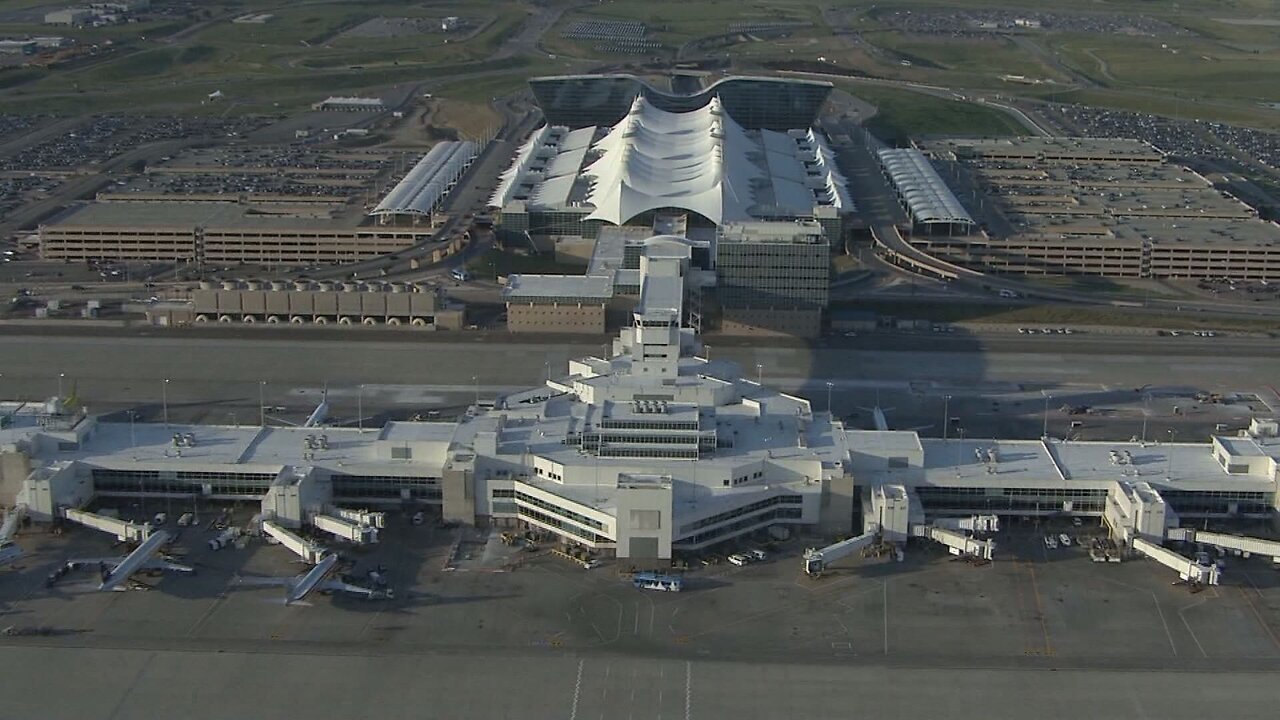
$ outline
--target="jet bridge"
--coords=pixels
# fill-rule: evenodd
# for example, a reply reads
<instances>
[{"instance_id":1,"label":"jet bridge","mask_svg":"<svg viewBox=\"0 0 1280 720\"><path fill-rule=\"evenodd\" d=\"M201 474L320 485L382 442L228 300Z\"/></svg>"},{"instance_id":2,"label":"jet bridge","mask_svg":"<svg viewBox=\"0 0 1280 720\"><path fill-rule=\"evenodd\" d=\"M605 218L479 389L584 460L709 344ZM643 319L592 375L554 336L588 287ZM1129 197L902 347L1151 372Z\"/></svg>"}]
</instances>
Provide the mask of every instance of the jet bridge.
<instances>
[{"instance_id":1,"label":"jet bridge","mask_svg":"<svg viewBox=\"0 0 1280 720\"><path fill-rule=\"evenodd\" d=\"M63 516L68 520L98 530L112 534L120 541L132 541L141 542L146 540L152 533L152 528L149 523L137 524L119 519L72 508L68 508L63 511Z\"/></svg>"},{"instance_id":2,"label":"jet bridge","mask_svg":"<svg viewBox=\"0 0 1280 720\"><path fill-rule=\"evenodd\" d=\"M999 531L1000 524L998 515L977 515L963 518L938 518L930 523L933 527L946 530L991 533L995 533Z\"/></svg>"},{"instance_id":3,"label":"jet bridge","mask_svg":"<svg viewBox=\"0 0 1280 720\"><path fill-rule=\"evenodd\" d=\"M881 535L879 527L874 527L870 530L860 535L841 541L820 549L810 548L804 552L805 572L812 576L819 576L832 563L861 551L881 541Z\"/></svg>"},{"instance_id":4,"label":"jet bridge","mask_svg":"<svg viewBox=\"0 0 1280 720\"><path fill-rule=\"evenodd\" d=\"M317 514L311 517L311 522L316 528L329 533L345 540L359 544L377 543L378 528L353 522L324 514Z\"/></svg>"},{"instance_id":5,"label":"jet bridge","mask_svg":"<svg viewBox=\"0 0 1280 720\"><path fill-rule=\"evenodd\" d=\"M21 522L27 513L27 504L19 504L6 513L3 523L0 527L0 566L8 565L20 559L24 553L12 540L18 529Z\"/></svg>"},{"instance_id":6,"label":"jet bridge","mask_svg":"<svg viewBox=\"0 0 1280 720\"><path fill-rule=\"evenodd\" d=\"M1143 538L1135 538L1132 543L1133 550L1138 553L1154 560L1178 573L1179 578L1188 583L1206 585L1217 585L1220 581L1220 570L1215 564L1202 564L1181 555Z\"/></svg>"},{"instance_id":7,"label":"jet bridge","mask_svg":"<svg viewBox=\"0 0 1280 720\"><path fill-rule=\"evenodd\" d=\"M1189 528L1171 528L1167 535L1168 539L1199 543L1226 550L1238 551L1247 556L1257 555L1270 557L1275 564L1280 564L1280 542L1246 536L1239 536L1207 531L1201 531Z\"/></svg>"},{"instance_id":8,"label":"jet bridge","mask_svg":"<svg viewBox=\"0 0 1280 720\"><path fill-rule=\"evenodd\" d=\"M262 529L264 533L277 540L284 546L298 555L303 562L310 564L318 563L324 554L324 548L308 541L271 520L263 520Z\"/></svg>"},{"instance_id":9,"label":"jet bridge","mask_svg":"<svg viewBox=\"0 0 1280 720\"><path fill-rule=\"evenodd\" d=\"M968 536L956 531L932 525L916 525L911 528L913 536L925 538L946 546L952 555L961 556L969 556L989 561L993 559L995 548L994 541L985 539L981 540Z\"/></svg>"}]
</instances>

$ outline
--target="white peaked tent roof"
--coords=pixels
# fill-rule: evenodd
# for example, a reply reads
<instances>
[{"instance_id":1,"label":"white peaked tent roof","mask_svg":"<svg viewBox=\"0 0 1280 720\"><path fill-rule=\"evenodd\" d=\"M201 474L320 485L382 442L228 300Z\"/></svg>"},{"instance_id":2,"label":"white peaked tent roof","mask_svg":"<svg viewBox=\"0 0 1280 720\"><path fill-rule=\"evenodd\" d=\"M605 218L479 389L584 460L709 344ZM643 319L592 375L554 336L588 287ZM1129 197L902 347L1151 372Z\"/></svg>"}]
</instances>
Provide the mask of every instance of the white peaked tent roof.
<instances>
[{"instance_id":1,"label":"white peaked tent roof","mask_svg":"<svg viewBox=\"0 0 1280 720\"><path fill-rule=\"evenodd\" d=\"M748 153L757 150L756 145L722 109L717 97L698 111L673 113L657 109L641 96L635 100L627 116L594 146L602 154L583 171L594 181L586 200L597 209L587 217L620 225L648 210L673 207L697 213L716 223L748 218L748 209L753 203L752 182L768 178L748 157Z\"/></svg>"}]
</instances>

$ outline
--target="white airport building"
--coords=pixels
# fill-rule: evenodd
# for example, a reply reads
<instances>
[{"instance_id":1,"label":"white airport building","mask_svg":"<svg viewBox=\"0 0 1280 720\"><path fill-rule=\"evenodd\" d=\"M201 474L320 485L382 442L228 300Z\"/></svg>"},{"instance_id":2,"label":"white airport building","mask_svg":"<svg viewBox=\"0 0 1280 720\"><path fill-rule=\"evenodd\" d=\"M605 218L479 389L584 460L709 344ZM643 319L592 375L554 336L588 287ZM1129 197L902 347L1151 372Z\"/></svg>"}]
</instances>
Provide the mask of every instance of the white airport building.
<instances>
[{"instance_id":1,"label":"white airport building","mask_svg":"<svg viewBox=\"0 0 1280 720\"><path fill-rule=\"evenodd\" d=\"M59 402L0 405L0 501L45 521L104 497L166 496L186 500L260 499L263 517L287 527L351 520L350 507L436 505L447 522L539 528L605 556L665 559L680 551L697 551L775 527L854 538L811 554L808 566L819 568L857 547L929 537L960 553L990 557L993 545L970 534L1001 516L1103 517L1120 547L1157 558L1191 580L1203 580L1201 566L1159 546L1165 539L1193 540L1280 557L1280 543L1197 532L1204 519L1275 518L1280 444L1275 420L1255 420L1247 431L1201 443L1084 442L1053 440L925 439L910 431L850 430L807 400L777 392L741 375L731 363L703 358L695 331L684 326L690 245L678 237L657 237L645 243L640 268L641 294L630 325L614 340L611 356L579 358L543 385L500 398L491 409L475 408L458 422L392 422L377 428L323 427L323 404L304 427L140 424L105 421ZM354 525L337 533L360 537Z\"/></svg>"}]
</instances>

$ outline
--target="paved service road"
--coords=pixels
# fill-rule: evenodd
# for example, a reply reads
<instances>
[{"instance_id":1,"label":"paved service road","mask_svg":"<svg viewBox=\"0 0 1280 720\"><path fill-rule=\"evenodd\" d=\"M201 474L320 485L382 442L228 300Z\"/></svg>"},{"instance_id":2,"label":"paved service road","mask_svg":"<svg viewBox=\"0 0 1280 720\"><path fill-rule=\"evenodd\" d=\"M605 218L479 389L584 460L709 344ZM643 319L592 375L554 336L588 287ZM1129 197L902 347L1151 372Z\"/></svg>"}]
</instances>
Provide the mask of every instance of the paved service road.
<instances>
[{"instance_id":1,"label":"paved service road","mask_svg":"<svg viewBox=\"0 0 1280 720\"><path fill-rule=\"evenodd\" d=\"M503 654L347 656L302 650L281 653L267 646L251 652L202 652L29 647L0 647L0 691L5 698L5 717L97 719L178 717L193 720L245 717L297 718L376 717L381 719L447 717L474 719L669 720L876 717L992 720L1066 717L1194 719L1227 715L1234 720L1274 717L1274 673L1081 670L933 669L849 665L836 661L813 665L671 660L550 654L532 657ZM93 668L68 680L67 667ZM342 682L316 682L317 678L340 677Z\"/></svg>"}]
</instances>

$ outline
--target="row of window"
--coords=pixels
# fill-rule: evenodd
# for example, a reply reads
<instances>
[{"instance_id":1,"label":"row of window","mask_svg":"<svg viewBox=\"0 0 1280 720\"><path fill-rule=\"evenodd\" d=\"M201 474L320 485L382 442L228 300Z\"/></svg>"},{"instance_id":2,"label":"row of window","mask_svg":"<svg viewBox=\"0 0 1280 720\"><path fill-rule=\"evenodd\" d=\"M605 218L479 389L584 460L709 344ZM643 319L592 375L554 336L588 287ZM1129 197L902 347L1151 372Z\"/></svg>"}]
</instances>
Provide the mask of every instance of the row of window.
<instances>
[{"instance_id":1,"label":"row of window","mask_svg":"<svg viewBox=\"0 0 1280 720\"><path fill-rule=\"evenodd\" d=\"M786 494L788 495L778 495L708 517L681 527L681 534L687 534L702 528L721 523L740 516L751 514L770 507L781 505L800 505L804 501L800 495Z\"/></svg>"},{"instance_id":2,"label":"row of window","mask_svg":"<svg viewBox=\"0 0 1280 720\"><path fill-rule=\"evenodd\" d=\"M519 491L514 491L514 499L519 503L536 507L577 524L599 530L604 530L604 523L587 516L565 509L557 505ZM494 490L493 496L498 497L499 490Z\"/></svg>"},{"instance_id":3,"label":"row of window","mask_svg":"<svg viewBox=\"0 0 1280 720\"><path fill-rule=\"evenodd\" d=\"M604 429L643 429L666 430L696 430L700 427L698 421L650 420L632 420L610 419L606 418L599 421L598 426Z\"/></svg>"},{"instance_id":4,"label":"row of window","mask_svg":"<svg viewBox=\"0 0 1280 720\"><path fill-rule=\"evenodd\" d=\"M517 515L524 518L530 519L555 528L566 533L590 542L599 544L611 542L608 538L588 531L571 524L563 522L560 518L522 506L517 506Z\"/></svg>"},{"instance_id":5,"label":"row of window","mask_svg":"<svg viewBox=\"0 0 1280 720\"><path fill-rule=\"evenodd\" d=\"M780 507L759 515L741 519L736 522L688 537L681 538L678 543L673 543L673 547L688 546L698 546L708 542L726 538L741 531L770 522L782 520L800 520L802 516L802 508L796 507Z\"/></svg>"}]
</instances>

